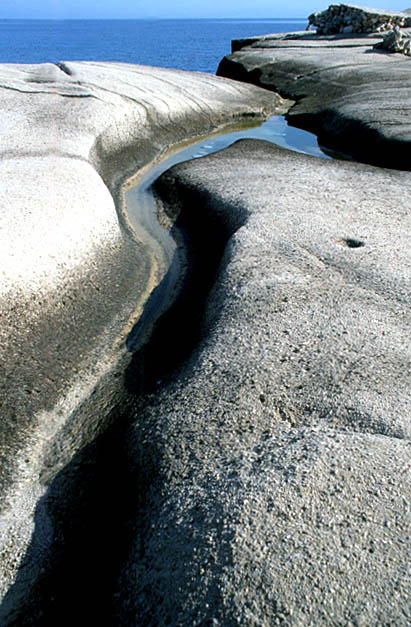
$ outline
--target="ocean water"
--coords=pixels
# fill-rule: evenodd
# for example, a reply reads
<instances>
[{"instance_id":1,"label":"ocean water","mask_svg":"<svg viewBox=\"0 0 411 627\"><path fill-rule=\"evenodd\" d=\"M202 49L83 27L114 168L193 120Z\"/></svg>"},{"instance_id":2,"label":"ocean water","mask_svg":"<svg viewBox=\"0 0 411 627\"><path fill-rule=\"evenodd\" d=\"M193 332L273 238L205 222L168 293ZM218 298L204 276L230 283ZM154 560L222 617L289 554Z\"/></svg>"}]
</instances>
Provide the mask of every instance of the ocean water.
<instances>
[{"instance_id":1,"label":"ocean water","mask_svg":"<svg viewBox=\"0 0 411 627\"><path fill-rule=\"evenodd\" d=\"M0 19L0 63L34 63L84 60L124 62L215 73L221 59L231 52L231 40L256 35L304 30L308 20L284 19L248 19L158 20L12 20ZM283 117L276 116L259 129L252 132L254 136L300 152L317 156L324 156L318 146L316 137L310 133L290 127ZM197 156L198 147L186 158L193 158L221 148L218 139L214 139L210 148L202 148ZM251 135L247 130L245 136Z\"/></svg>"},{"instance_id":2,"label":"ocean water","mask_svg":"<svg viewBox=\"0 0 411 627\"><path fill-rule=\"evenodd\" d=\"M231 40L256 35L304 30L307 24L307 19L247 19L159 20L20 20L0 19L0 63L34 63L82 60L112 61L142 64L215 73L220 60L231 51Z\"/></svg>"}]
</instances>

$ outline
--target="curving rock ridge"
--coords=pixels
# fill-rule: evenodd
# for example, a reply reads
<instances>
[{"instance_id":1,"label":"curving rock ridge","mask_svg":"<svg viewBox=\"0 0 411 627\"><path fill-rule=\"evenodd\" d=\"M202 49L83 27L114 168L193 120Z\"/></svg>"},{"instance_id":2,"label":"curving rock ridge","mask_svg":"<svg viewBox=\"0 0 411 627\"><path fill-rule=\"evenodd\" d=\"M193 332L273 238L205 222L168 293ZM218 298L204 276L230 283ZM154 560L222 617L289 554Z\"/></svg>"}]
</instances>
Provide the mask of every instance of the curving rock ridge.
<instances>
[{"instance_id":1,"label":"curving rock ridge","mask_svg":"<svg viewBox=\"0 0 411 627\"><path fill-rule=\"evenodd\" d=\"M18 586L8 595L2 618L18 606L48 559L54 532L44 499L48 483L76 452L89 442L128 404L123 371L130 358L125 348L125 339L149 295L166 271L141 234L132 232L123 205L122 186L127 178L160 156L171 145L209 133L244 117L264 116L282 108L281 100L264 91L204 74L111 63L74 63L35 65L4 65L0 67L1 153L0 169L2 217L0 237L0 324L1 404L0 445L3 455L0 469L1 533L1 592L3 596L15 577L34 527L33 517L36 505L44 503L36 515L41 538L30 559L26 558Z\"/></svg>"},{"instance_id":2,"label":"curving rock ridge","mask_svg":"<svg viewBox=\"0 0 411 627\"><path fill-rule=\"evenodd\" d=\"M409 329L411 268L409 252L411 174L304 156L260 142L243 141L218 154L178 166L158 180L157 192L171 211L178 201L187 220L213 220L224 234L225 247L216 282L208 300L201 344L186 366L141 405L129 437L132 460L139 450L139 485L143 487L145 509L135 517L136 541L117 591L129 600L120 610L121 624L220 625L409 625L410 471L411 398Z\"/></svg>"},{"instance_id":3,"label":"curving rock ridge","mask_svg":"<svg viewBox=\"0 0 411 627\"><path fill-rule=\"evenodd\" d=\"M324 36L307 33L291 33L283 35L271 35L233 42L233 53L222 60L218 69L219 75L259 85L277 92L283 96L297 101L287 115L291 124L314 132L322 145L361 161L385 167L411 170L411 100L410 59L401 54L394 54L374 47L381 44L383 36L376 33L357 35L344 35Z\"/></svg>"}]
</instances>

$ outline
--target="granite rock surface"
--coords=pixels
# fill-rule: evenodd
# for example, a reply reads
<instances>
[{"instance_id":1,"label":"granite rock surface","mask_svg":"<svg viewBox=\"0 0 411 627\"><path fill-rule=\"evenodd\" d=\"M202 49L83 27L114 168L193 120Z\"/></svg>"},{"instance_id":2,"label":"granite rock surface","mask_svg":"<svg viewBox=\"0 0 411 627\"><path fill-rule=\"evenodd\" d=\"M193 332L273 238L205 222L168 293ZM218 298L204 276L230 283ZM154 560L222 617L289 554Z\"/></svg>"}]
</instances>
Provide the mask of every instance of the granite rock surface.
<instances>
[{"instance_id":1,"label":"granite rock surface","mask_svg":"<svg viewBox=\"0 0 411 627\"><path fill-rule=\"evenodd\" d=\"M409 248L411 175L359 164L316 159L258 142L242 141L222 153L176 167L157 182L157 193L171 213L178 202L186 220L212 220L225 239L216 277L206 302L200 342L190 359L139 406L134 427L129 434L131 458L140 460L135 499L140 504L135 521L135 544L117 590L127 598L121 624L220 625L409 625L409 603L411 386L410 381L410 265ZM215 255L214 242L209 242L209 260ZM175 334L185 333L177 324Z\"/></svg>"},{"instance_id":2,"label":"granite rock surface","mask_svg":"<svg viewBox=\"0 0 411 627\"><path fill-rule=\"evenodd\" d=\"M297 101L287 115L291 124L311 131L318 135L320 143L335 151L375 165L406 170L411 169L410 153L411 125L410 109L411 105L410 59L401 54L395 54L374 47L382 43L382 36L377 33L355 35L316 35L308 32L279 35L267 35L233 42L233 53L221 61L217 74L266 87Z\"/></svg>"},{"instance_id":3,"label":"granite rock surface","mask_svg":"<svg viewBox=\"0 0 411 627\"><path fill-rule=\"evenodd\" d=\"M68 63L0 66L1 152L0 168L2 217L0 237L0 333L1 397L0 446L2 452L0 469L1 533L0 560L2 596L12 584L33 532L35 511L53 477L94 437L127 401L123 370L130 359L124 343L153 287L163 278L160 263L140 234L132 230L124 207L122 186L127 179L159 157L170 146L201 136L244 118L264 116L275 111L282 100L268 92L204 74L111 63ZM23 564L26 574L20 577L20 589L9 597L6 612L20 603L28 586L37 579L53 538L53 526L45 503L35 522L43 534L36 550Z\"/></svg>"},{"instance_id":4,"label":"granite rock surface","mask_svg":"<svg viewBox=\"0 0 411 627\"><path fill-rule=\"evenodd\" d=\"M162 275L158 260L138 233L132 232L123 203L122 186L127 177L144 168L172 144L204 134L244 116L269 113L284 105L272 92L204 75L118 64L64 63L54 66L3 66L0 92L6 133L3 180L5 285L9 290L2 301L2 365L13 384L5 384L2 443L4 449L1 565L3 602L0 619L4 625L74 624L80 615L88 624L251 625L409 625L410 473L410 308L409 207L410 173L351 163L315 159L257 142L241 142L223 153L176 167L155 186L160 212L186 243L187 280L181 287L181 299L157 325L149 343L131 361L124 348L125 337ZM370 50L382 37L319 37L306 33L243 41L221 67L235 78L257 83L297 101L289 118L334 140L334 148L382 164L406 165L409 132L405 58ZM381 103L381 76L393 77L383 105L376 109L374 98ZM394 83L402 91L401 111L392 107Z\"/></svg>"}]
</instances>

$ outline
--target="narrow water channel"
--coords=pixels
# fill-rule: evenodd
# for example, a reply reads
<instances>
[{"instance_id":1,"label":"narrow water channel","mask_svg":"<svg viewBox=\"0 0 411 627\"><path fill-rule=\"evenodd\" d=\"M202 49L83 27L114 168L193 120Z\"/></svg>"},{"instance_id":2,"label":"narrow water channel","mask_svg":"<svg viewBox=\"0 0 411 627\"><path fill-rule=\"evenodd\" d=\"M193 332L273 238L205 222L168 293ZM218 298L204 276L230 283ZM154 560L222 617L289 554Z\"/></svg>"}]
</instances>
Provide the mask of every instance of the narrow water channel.
<instances>
[{"instance_id":1,"label":"narrow water channel","mask_svg":"<svg viewBox=\"0 0 411 627\"><path fill-rule=\"evenodd\" d=\"M25 559L27 564L35 563L38 552L43 550L45 511L54 535L47 559L38 578L31 581L26 568L22 568L10 593L3 602L3 616L9 616L7 626L46 625L73 624L81 614L83 622L104 625L135 624L133 599L128 597L129 591L119 586L129 557L135 546L136 534L143 533L144 518L141 514L145 506L146 492L155 473L156 451L149 448L156 443L145 443L136 456L134 449L130 450L130 405L113 410L107 430L75 455L73 459L53 480L38 507L35 518L35 531ZM288 126L284 118L275 116L260 126L210 137L179 152L157 164L141 178L138 185L126 193L126 212L138 238L150 242L156 264L159 258L163 275L145 305L143 313L127 345L134 353L129 367L124 376L126 388L136 404L151 389L152 381L157 386L165 373L174 371L196 344L194 322L200 319L204 301L215 275L225 244L225 234L213 231L215 235L212 259L206 256L207 233L214 228L205 215L201 224L189 225L187 236L203 266L191 266L192 282L188 298L170 303L170 295L181 273L178 245L169 232L160 225L156 216L157 208L151 185L160 175L175 164L219 151L240 139L262 139L299 152L325 158L314 135ZM10 609L20 597L25 599L9 615ZM144 344L155 322L156 326L148 344ZM167 310L162 322L157 319Z\"/></svg>"},{"instance_id":2,"label":"narrow water channel","mask_svg":"<svg viewBox=\"0 0 411 627\"><path fill-rule=\"evenodd\" d=\"M322 151L314 134L288 125L285 116L273 116L261 125L216 135L194 143L156 164L141 177L137 186L129 190L126 194L127 213L134 228L139 229L143 228L162 242L166 232L159 224L157 220L153 194L151 188L156 179L173 166L180 163L205 156L225 149L240 139L254 139L263 140L300 153L323 158L330 159L331 157Z\"/></svg>"},{"instance_id":3,"label":"narrow water channel","mask_svg":"<svg viewBox=\"0 0 411 627\"><path fill-rule=\"evenodd\" d=\"M148 339L152 325L167 308L170 302L181 272L180 253L177 242L166 228L162 227L157 218L157 207L152 188L155 181L166 171L177 164L206 156L224 149L241 139L254 139L263 140L294 151L308 155L329 159L332 158L322 151L314 134L288 125L285 117L276 115L270 118L259 126L245 128L212 136L192 144L154 165L139 180L138 185L128 190L125 195L127 217L132 227L140 239L149 245L156 263L157 287L152 293L144 308L143 314L128 337L127 348L134 351Z\"/></svg>"}]
</instances>

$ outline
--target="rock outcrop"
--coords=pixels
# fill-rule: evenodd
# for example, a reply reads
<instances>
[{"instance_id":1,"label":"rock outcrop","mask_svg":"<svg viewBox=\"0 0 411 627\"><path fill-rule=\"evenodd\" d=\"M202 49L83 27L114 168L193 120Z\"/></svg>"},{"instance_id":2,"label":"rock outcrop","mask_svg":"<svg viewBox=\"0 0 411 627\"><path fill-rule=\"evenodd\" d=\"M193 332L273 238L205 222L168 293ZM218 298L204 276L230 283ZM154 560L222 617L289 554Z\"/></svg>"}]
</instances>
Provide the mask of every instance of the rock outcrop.
<instances>
[{"instance_id":1,"label":"rock outcrop","mask_svg":"<svg viewBox=\"0 0 411 627\"><path fill-rule=\"evenodd\" d=\"M395 53L401 53L407 56L411 56L411 36L409 32L405 32L399 29L399 27L395 27L392 31L388 32L384 37L382 42L374 45L374 49L380 49Z\"/></svg>"},{"instance_id":2,"label":"rock outcrop","mask_svg":"<svg viewBox=\"0 0 411 627\"><path fill-rule=\"evenodd\" d=\"M308 33L291 33L284 35L268 35L250 40L232 42L234 53L224 58L220 64L218 71L220 75L266 87L297 101L287 115L291 124L315 133L323 146L362 161L385 167L411 170L410 148L411 138L411 98L410 59L402 55L395 55L383 50L376 50L373 46L381 43L383 35L374 34L351 36L321 36Z\"/></svg>"},{"instance_id":3,"label":"rock outcrop","mask_svg":"<svg viewBox=\"0 0 411 627\"><path fill-rule=\"evenodd\" d=\"M355 38L301 34L245 39L220 66L221 73L271 90L199 74L119 64L89 63L0 67L3 145L2 178L3 231L0 249L3 291L0 295L2 388L1 464L1 624L12 626L85 623L123 625L396 625L409 626L410 468L410 268L409 245L411 195L409 59L373 49L383 36L363 34ZM169 277L161 249L124 207L124 184L171 147L242 119L287 109L289 105L271 91L296 101L288 116L293 123L317 132L329 147L379 165L401 167L404 172L351 162L313 158L258 142L240 142L221 153L178 166L158 180L155 189L159 215L187 246L179 262L185 269L177 297L146 343L131 356L124 347L131 328Z\"/></svg>"},{"instance_id":4,"label":"rock outcrop","mask_svg":"<svg viewBox=\"0 0 411 627\"><path fill-rule=\"evenodd\" d=\"M0 242L1 271L0 310L1 419L0 424L1 533L0 558L2 596L10 587L20 566L17 582L7 595L0 621L4 625L17 607L22 607L24 599L52 558L51 547L56 540L58 523L64 518L62 501L71 502L73 490L83 494L88 481L87 472L80 487L75 488L75 468L79 466L79 453L124 412L136 393L132 381L126 382L124 372L131 357L124 344L148 297L168 269L141 231L133 232L123 201L123 184L131 176L159 157L169 147L205 134L242 119L272 113L282 100L262 90L203 74L120 64L75 62L56 65L4 65L0 67L0 93L2 158L0 162L2 216ZM35 549L22 560L36 527ZM50 484L59 475L59 492L50 496Z\"/></svg>"},{"instance_id":5,"label":"rock outcrop","mask_svg":"<svg viewBox=\"0 0 411 627\"><path fill-rule=\"evenodd\" d=\"M207 302L200 345L186 365L138 407L135 425L129 436L131 460L139 450L139 470L134 499L145 502L135 518L135 545L117 590L128 593L121 624L220 625L409 625L408 574L411 416L410 373L410 278L409 235L411 223L411 174L345 162L316 159L265 144L242 141L222 153L176 167L157 183L157 192L172 212L180 202L181 218L198 223L211 220L226 242L216 280ZM215 255L215 239L209 242L209 258Z\"/></svg>"},{"instance_id":6,"label":"rock outcrop","mask_svg":"<svg viewBox=\"0 0 411 627\"><path fill-rule=\"evenodd\" d=\"M411 26L411 17L405 12L394 12L381 9L372 9L349 4L339 4L331 5L324 11L314 13L309 16L309 26L315 26L319 35L327 35L343 33L361 33L382 32L390 30L396 27L406 27Z\"/></svg>"}]
</instances>

